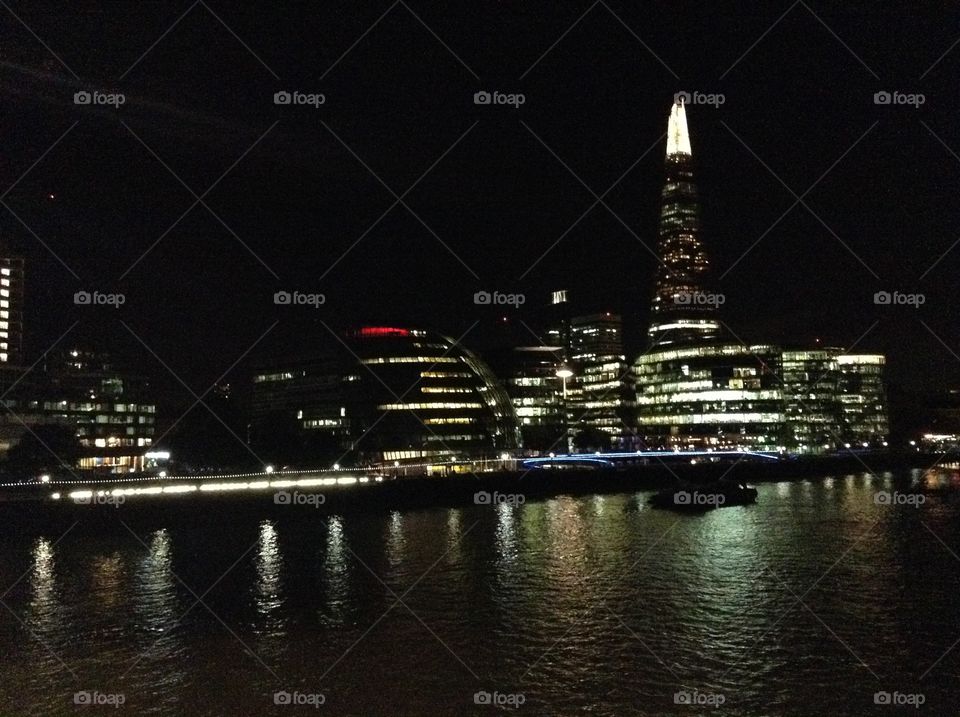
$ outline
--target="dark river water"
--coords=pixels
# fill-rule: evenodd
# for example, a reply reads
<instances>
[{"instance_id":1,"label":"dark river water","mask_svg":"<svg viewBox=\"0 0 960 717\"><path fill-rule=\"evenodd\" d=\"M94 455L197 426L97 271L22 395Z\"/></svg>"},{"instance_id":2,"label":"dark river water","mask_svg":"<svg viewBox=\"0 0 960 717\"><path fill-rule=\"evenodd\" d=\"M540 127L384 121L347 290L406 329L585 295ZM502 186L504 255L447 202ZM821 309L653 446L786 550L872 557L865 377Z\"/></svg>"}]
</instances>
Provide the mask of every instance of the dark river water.
<instances>
[{"instance_id":1,"label":"dark river water","mask_svg":"<svg viewBox=\"0 0 960 717\"><path fill-rule=\"evenodd\" d=\"M645 493L548 498L523 504L353 513L295 520L254 518L127 530L120 508L115 530L1 536L0 549L0 715L136 714L184 715L355 714L359 715L576 714L776 715L959 714L960 699L960 504L948 494L927 494L923 504L877 502L877 491L903 490L931 478L917 471L761 484L757 504L692 516L649 509Z\"/></svg>"}]
</instances>

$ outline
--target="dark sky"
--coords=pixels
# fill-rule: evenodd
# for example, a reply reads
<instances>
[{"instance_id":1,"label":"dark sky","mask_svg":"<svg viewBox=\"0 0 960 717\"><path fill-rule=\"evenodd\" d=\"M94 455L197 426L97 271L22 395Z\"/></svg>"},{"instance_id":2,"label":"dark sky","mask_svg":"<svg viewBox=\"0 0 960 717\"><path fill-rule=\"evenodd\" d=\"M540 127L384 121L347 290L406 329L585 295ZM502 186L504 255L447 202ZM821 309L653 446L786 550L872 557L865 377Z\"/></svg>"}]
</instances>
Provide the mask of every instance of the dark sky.
<instances>
[{"instance_id":1,"label":"dark sky","mask_svg":"<svg viewBox=\"0 0 960 717\"><path fill-rule=\"evenodd\" d=\"M704 207L705 238L729 326L746 341L825 342L888 353L893 384L908 394L960 382L960 341L955 284L960 246L939 259L960 237L958 87L960 16L950 3L760 3L644 2L309 3L285 9L274 3L12 3L0 15L0 193L16 182L0 210L2 236L28 259L27 347L36 356L79 320L69 336L116 351L183 401L190 397L161 362L200 394L259 339L254 354L307 349L333 341L325 326L399 322L437 328L481 350L502 340L502 314L531 322L551 288L567 287L580 309L620 311L634 346L644 330L655 262L643 244L654 249L667 113L676 90L724 94L724 105L687 108ZM528 302L520 313L473 305L476 290L525 293ZM73 306L77 289L124 292L123 309ZM123 92L127 102L118 110L74 105L75 91ZM875 306L872 295L878 290L924 293L923 308ZM275 290L324 293L323 308L274 306ZM325 94L322 108L273 105L277 90ZM473 105L478 89L525 94L523 107ZM874 104L879 90L924 94L922 107ZM632 170L572 229L579 217L633 164ZM407 195L371 228L396 199L433 166ZM226 171L202 202L182 215ZM66 132L61 141L20 178Z\"/></svg>"}]
</instances>

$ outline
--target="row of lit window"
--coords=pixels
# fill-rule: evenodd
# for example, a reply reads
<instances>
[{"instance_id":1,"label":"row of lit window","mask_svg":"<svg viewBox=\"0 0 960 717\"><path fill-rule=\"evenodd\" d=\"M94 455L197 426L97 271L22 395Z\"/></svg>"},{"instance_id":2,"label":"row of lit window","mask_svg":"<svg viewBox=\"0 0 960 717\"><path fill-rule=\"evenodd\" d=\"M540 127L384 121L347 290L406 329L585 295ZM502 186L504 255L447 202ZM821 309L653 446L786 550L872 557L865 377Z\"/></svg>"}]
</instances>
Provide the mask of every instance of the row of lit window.
<instances>
[{"instance_id":1,"label":"row of lit window","mask_svg":"<svg viewBox=\"0 0 960 717\"><path fill-rule=\"evenodd\" d=\"M391 403L378 405L377 410L385 411L392 410L431 410L472 409L478 409L483 407L482 403L474 402L433 402L429 403Z\"/></svg>"},{"instance_id":2,"label":"row of lit window","mask_svg":"<svg viewBox=\"0 0 960 717\"><path fill-rule=\"evenodd\" d=\"M99 448L108 448L138 446L139 447L149 446L152 442L152 438L121 438L113 436L107 438L98 438L94 440L93 445ZM91 444L88 438L79 440L81 446L90 446Z\"/></svg>"},{"instance_id":3,"label":"row of lit window","mask_svg":"<svg viewBox=\"0 0 960 717\"><path fill-rule=\"evenodd\" d=\"M441 363L457 363L458 359L453 357L445 356L430 357L422 356L403 356L399 357L381 357L362 359L361 363L368 365L387 364L420 363L428 363L432 364Z\"/></svg>"},{"instance_id":4,"label":"row of lit window","mask_svg":"<svg viewBox=\"0 0 960 717\"><path fill-rule=\"evenodd\" d=\"M476 419L468 417L445 417L441 418L426 418L422 420L425 425L439 425L468 424L473 423Z\"/></svg>"},{"instance_id":5,"label":"row of lit window","mask_svg":"<svg viewBox=\"0 0 960 717\"><path fill-rule=\"evenodd\" d=\"M641 423L655 425L719 424L744 423L778 423L783 421L783 415L779 413L728 413L722 412L710 414L685 414L646 416L641 418Z\"/></svg>"}]
</instances>

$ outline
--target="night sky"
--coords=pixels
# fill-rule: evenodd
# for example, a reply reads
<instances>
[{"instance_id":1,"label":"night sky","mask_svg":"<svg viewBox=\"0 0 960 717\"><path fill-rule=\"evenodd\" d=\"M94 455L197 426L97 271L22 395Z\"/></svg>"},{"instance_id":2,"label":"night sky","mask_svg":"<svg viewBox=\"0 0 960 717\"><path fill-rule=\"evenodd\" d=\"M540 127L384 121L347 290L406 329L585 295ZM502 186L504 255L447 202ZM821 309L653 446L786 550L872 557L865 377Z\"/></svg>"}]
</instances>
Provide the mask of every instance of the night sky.
<instances>
[{"instance_id":1,"label":"night sky","mask_svg":"<svg viewBox=\"0 0 960 717\"><path fill-rule=\"evenodd\" d=\"M960 336L955 285L960 239L958 87L960 15L946 3L912 4L786 3L634 3L610 2L312 3L292 9L257 3L12 3L0 13L0 177L2 238L27 259L27 358L43 352L77 321L63 343L81 341L113 351L153 378L170 405L194 400L167 367L199 395L250 349L238 371L253 357L330 346L330 330L358 323L404 323L438 329L479 351L526 332L553 288L568 288L577 310L622 312L632 351L642 343L652 285L667 113L675 91L723 93L724 104L687 107L703 207L704 237L718 290L726 295L723 319L743 341L821 342L888 354L892 390L904 400L960 382ZM528 302L519 312L473 304L478 290L524 293ZM320 309L273 305L276 290L324 293L327 303ZM79 290L125 293L124 307L75 307L73 293ZM127 100L120 109L74 105L75 91L122 92ZM924 293L924 307L874 305L877 290ZM474 105L477 90L525 94L522 107ZM279 90L325 94L321 108L273 104ZM874 104L874 92L923 93L923 106Z\"/></svg>"}]
</instances>

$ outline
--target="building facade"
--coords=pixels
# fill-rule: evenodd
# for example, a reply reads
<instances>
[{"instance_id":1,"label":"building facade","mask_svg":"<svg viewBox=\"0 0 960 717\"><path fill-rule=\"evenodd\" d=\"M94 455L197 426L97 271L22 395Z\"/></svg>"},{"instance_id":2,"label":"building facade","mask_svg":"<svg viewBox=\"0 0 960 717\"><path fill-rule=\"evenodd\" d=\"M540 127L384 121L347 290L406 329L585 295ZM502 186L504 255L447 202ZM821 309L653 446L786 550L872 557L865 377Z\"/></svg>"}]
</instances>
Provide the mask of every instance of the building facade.
<instances>
[{"instance_id":1,"label":"building facade","mask_svg":"<svg viewBox=\"0 0 960 717\"><path fill-rule=\"evenodd\" d=\"M693 168L693 160L684 104L680 99L673 104L669 115L665 167L666 181L661 195L658 240L659 262L651 308L648 336L650 346L672 346L714 340L720 336L720 325L715 316L718 304L714 295L707 290L706 281L709 270L709 262L701 240L700 206Z\"/></svg>"},{"instance_id":2,"label":"building facade","mask_svg":"<svg viewBox=\"0 0 960 717\"><path fill-rule=\"evenodd\" d=\"M844 353L842 349L785 349L772 345L745 346L724 338L718 314L723 296L705 288L709 264L700 239L700 215L692 168L692 155L684 105L678 101L673 105L668 122L666 181L662 196L659 247L660 260L651 307L648 350L634 361L638 432L645 445L652 448L744 448L812 453L851 447L879 447L887 444L888 428L883 374L884 356Z\"/></svg>"},{"instance_id":3,"label":"building facade","mask_svg":"<svg viewBox=\"0 0 960 717\"><path fill-rule=\"evenodd\" d=\"M74 467L115 472L135 472L143 469L146 463L145 455L153 444L155 432L156 406L145 377L119 369L105 353L75 349L46 357L43 368L29 372L18 370L3 372L5 413L0 417L0 449L6 452L40 426L61 425L75 434L79 451Z\"/></svg>"},{"instance_id":4,"label":"building facade","mask_svg":"<svg viewBox=\"0 0 960 717\"><path fill-rule=\"evenodd\" d=\"M574 435L574 441L584 448L625 448L630 446L634 434L633 427L634 400L631 371L625 355L621 315L606 313L573 317L570 322L569 366L573 373L573 390L566 401L571 425L581 434L588 433L579 440ZM599 433L607 436L606 445L587 445L591 442L598 443Z\"/></svg>"},{"instance_id":5,"label":"building facade","mask_svg":"<svg viewBox=\"0 0 960 717\"><path fill-rule=\"evenodd\" d=\"M522 448L532 452L544 452L566 450L567 419L563 393L564 378L557 374L563 364L563 349L559 346L537 345L533 346L520 346L490 354L492 365L510 399L517 417L522 439Z\"/></svg>"},{"instance_id":6,"label":"building facade","mask_svg":"<svg viewBox=\"0 0 960 717\"><path fill-rule=\"evenodd\" d=\"M866 448L885 446L889 433L885 376L886 358L879 354L842 354L837 357L840 380L840 400L842 412L842 434L845 443Z\"/></svg>"},{"instance_id":7,"label":"building facade","mask_svg":"<svg viewBox=\"0 0 960 717\"><path fill-rule=\"evenodd\" d=\"M23 335L24 273L24 259L4 252L0 259L0 364L18 366L22 361Z\"/></svg>"},{"instance_id":8,"label":"building facade","mask_svg":"<svg viewBox=\"0 0 960 717\"><path fill-rule=\"evenodd\" d=\"M782 432L785 418L780 353L777 347L765 345L749 346L724 343L712 343L699 346L684 346L642 354L634 364L640 437L647 448L707 448L728 449L745 448L776 450L782 443Z\"/></svg>"},{"instance_id":9,"label":"building facade","mask_svg":"<svg viewBox=\"0 0 960 717\"><path fill-rule=\"evenodd\" d=\"M344 456L359 464L390 462L431 462L495 456L520 446L520 434L513 405L491 369L473 353L447 337L417 328L372 326L348 331L342 347L332 348L330 355L294 361L283 360L258 370L252 379L251 410L252 433L262 432L262 426L281 421L297 421L301 434L330 437Z\"/></svg>"}]
</instances>

